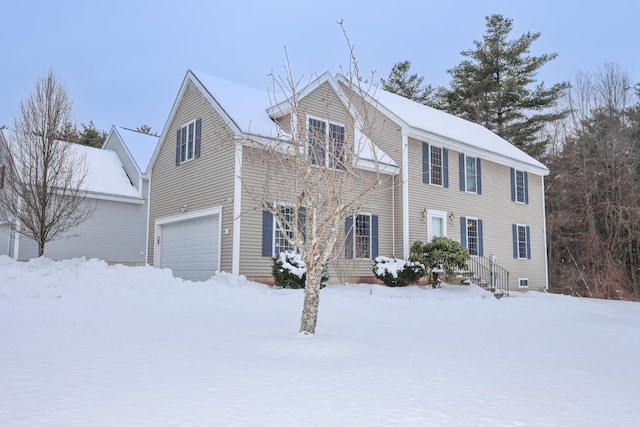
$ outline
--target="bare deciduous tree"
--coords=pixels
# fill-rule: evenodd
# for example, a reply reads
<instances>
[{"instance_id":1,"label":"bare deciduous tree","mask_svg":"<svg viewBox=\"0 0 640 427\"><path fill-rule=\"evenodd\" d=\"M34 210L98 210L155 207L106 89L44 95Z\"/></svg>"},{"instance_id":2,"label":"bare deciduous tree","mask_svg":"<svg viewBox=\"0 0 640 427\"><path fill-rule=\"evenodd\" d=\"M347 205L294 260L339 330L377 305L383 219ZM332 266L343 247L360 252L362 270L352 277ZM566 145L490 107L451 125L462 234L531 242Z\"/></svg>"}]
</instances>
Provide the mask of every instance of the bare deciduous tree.
<instances>
[{"instance_id":1,"label":"bare deciduous tree","mask_svg":"<svg viewBox=\"0 0 640 427\"><path fill-rule=\"evenodd\" d=\"M571 113L567 118L566 134L560 151L551 157L549 164L551 172L547 192L547 220L549 240L549 264L552 289L576 295L613 299L640 299L640 238L640 169L638 141L640 125L630 92L631 82L627 73L614 64L608 64L595 75L579 74L566 97Z\"/></svg>"},{"instance_id":2,"label":"bare deciduous tree","mask_svg":"<svg viewBox=\"0 0 640 427\"><path fill-rule=\"evenodd\" d=\"M65 88L53 72L49 72L37 81L35 89L26 100L22 102L19 116L15 121L15 133L11 135L4 153L5 171L5 183L0 200L0 221L21 234L38 242L38 256L44 255L45 244L86 220L93 211L85 201L85 193L81 187L87 174L85 160L73 147L71 143L61 141L71 124L72 105Z\"/></svg>"},{"instance_id":3,"label":"bare deciduous tree","mask_svg":"<svg viewBox=\"0 0 640 427\"><path fill-rule=\"evenodd\" d=\"M286 230L281 237L297 250L306 265L306 282L300 332L314 335L317 322L322 273L325 266L344 255L345 221L348 216L359 213L367 199L375 193L384 182L391 182L388 176L382 174L378 159L379 153L371 142L371 125L364 102L355 101L370 90L363 88L352 46L343 29L350 53L350 66L342 83L346 92L353 96L345 98L347 114L330 118L345 125L338 130L326 122L308 123L300 98L301 81L293 77L288 59L284 76L272 75L274 86L286 101L276 99L272 102L287 111L283 116L287 134L269 143L244 142L256 154L247 156L258 166L250 169L263 171L264 179L259 181L243 175L241 180L244 191L257 202L258 206L272 215L279 230ZM335 104L341 101L328 92L322 99L322 106L328 117L336 111ZM357 164L365 152L372 166L365 170Z\"/></svg>"}]
</instances>

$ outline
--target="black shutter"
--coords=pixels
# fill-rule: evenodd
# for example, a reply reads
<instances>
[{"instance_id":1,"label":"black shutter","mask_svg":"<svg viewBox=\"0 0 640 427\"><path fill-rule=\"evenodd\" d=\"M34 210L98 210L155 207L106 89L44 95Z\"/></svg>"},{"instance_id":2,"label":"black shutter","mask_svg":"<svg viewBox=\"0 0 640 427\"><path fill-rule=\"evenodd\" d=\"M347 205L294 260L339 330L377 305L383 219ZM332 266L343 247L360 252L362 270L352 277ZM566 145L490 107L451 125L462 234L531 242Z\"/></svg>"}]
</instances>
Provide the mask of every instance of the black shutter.
<instances>
[{"instance_id":1,"label":"black shutter","mask_svg":"<svg viewBox=\"0 0 640 427\"><path fill-rule=\"evenodd\" d=\"M262 236L262 256L273 256L273 215L267 210L263 211Z\"/></svg>"},{"instance_id":2,"label":"black shutter","mask_svg":"<svg viewBox=\"0 0 640 427\"><path fill-rule=\"evenodd\" d=\"M181 137L181 131L182 129L181 128L177 130L176 149L176 166L180 165L180 163L181 155L180 157L181 151L180 143Z\"/></svg>"},{"instance_id":3,"label":"black shutter","mask_svg":"<svg viewBox=\"0 0 640 427\"><path fill-rule=\"evenodd\" d=\"M197 119L195 123L195 154L194 152L195 158L199 158L201 153L201 119Z\"/></svg>"}]
</instances>

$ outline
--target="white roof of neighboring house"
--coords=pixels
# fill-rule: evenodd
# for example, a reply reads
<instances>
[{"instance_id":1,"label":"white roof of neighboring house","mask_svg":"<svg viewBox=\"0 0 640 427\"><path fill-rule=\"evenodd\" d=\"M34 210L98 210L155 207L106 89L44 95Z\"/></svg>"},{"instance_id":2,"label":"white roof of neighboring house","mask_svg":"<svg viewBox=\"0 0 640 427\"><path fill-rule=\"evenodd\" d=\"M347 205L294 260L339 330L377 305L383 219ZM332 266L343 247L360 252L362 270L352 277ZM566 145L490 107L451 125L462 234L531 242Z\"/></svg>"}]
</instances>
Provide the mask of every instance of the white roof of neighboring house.
<instances>
[{"instance_id":1,"label":"white roof of neighboring house","mask_svg":"<svg viewBox=\"0 0 640 427\"><path fill-rule=\"evenodd\" d=\"M111 196L117 196L130 198L141 199L136 188L132 185L123 168L121 161L115 152L77 144L70 144L75 155L79 158L85 157L87 173L83 183L83 187L87 192Z\"/></svg>"},{"instance_id":2,"label":"white roof of neighboring house","mask_svg":"<svg viewBox=\"0 0 640 427\"><path fill-rule=\"evenodd\" d=\"M266 111L270 102L275 103L273 99L273 91L257 89L218 78L199 71L190 70L193 74L211 96L218 102L219 106L235 124L241 132L248 134L272 138L282 135L282 129L267 115ZM279 96L278 100L283 99Z\"/></svg>"},{"instance_id":3,"label":"white roof of neighboring house","mask_svg":"<svg viewBox=\"0 0 640 427\"><path fill-rule=\"evenodd\" d=\"M146 172L159 139L159 137L157 136L147 134L121 127L117 127L116 130L120 136L135 163L142 174Z\"/></svg>"},{"instance_id":4,"label":"white roof of neighboring house","mask_svg":"<svg viewBox=\"0 0 640 427\"><path fill-rule=\"evenodd\" d=\"M383 90L378 87L372 94L373 104L382 107L412 128L424 132L456 141L464 145L501 156L532 167L544 174L549 174L546 166L485 127L445 112L416 102L403 97Z\"/></svg>"},{"instance_id":5,"label":"white roof of neighboring house","mask_svg":"<svg viewBox=\"0 0 640 427\"><path fill-rule=\"evenodd\" d=\"M74 158L79 160L84 158L87 172L82 187L86 191L90 193L89 197L100 196L104 197L131 198L138 200L142 200L138 193L137 189L131 183L125 172L121 161L115 152L78 144L60 141L60 143L70 144ZM2 131L4 139L10 146L15 135L12 131L6 132Z\"/></svg>"}]
</instances>

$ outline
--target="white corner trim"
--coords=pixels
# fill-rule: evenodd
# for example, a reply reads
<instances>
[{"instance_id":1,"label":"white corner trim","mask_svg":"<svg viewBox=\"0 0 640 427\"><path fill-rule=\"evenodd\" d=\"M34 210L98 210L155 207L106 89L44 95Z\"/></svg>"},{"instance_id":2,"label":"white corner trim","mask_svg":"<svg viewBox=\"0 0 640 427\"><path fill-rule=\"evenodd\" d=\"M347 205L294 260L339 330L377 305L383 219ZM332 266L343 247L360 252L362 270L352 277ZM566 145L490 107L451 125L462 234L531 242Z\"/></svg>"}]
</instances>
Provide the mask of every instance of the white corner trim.
<instances>
[{"instance_id":1,"label":"white corner trim","mask_svg":"<svg viewBox=\"0 0 640 427\"><path fill-rule=\"evenodd\" d=\"M242 143L236 141L235 148L234 179L234 200L233 209L232 262L232 274L240 275L240 238L242 199L242 160L243 152Z\"/></svg>"},{"instance_id":2,"label":"white corner trim","mask_svg":"<svg viewBox=\"0 0 640 427\"><path fill-rule=\"evenodd\" d=\"M403 234L402 238L403 250L403 259L408 259L409 255L409 179L408 164L409 158L408 151L409 145L408 136L404 131L402 134L402 180L402 224Z\"/></svg>"},{"instance_id":3,"label":"white corner trim","mask_svg":"<svg viewBox=\"0 0 640 427\"><path fill-rule=\"evenodd\" d=\"M544 176L541 177L542 207L543 230L544 246L543 244L544 252L545 274L545 288L548 292L549 288L549 269L548 265L547 240L546 212L545 191Z\"/></svg>"}]
</instances>

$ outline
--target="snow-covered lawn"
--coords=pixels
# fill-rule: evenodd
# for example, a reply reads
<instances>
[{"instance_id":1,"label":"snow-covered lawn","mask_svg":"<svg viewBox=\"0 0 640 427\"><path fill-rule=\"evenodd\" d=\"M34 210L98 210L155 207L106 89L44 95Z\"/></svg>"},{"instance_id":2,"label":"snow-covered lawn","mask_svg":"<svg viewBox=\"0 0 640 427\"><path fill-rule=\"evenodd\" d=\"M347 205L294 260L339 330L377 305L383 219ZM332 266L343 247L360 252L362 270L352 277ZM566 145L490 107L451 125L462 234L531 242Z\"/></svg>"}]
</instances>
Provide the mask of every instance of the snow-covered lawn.
<instances>
[{"instance_id":1,"label":"snow-covered lawn","mask_svg":"<svg viewBox=\"0 0 640 427\"><path fill-rule=\"evenodd\" d=\"M232 275L219 275L205 283L192 283L173 278L169 271L143 267L108 266L96 260L51 261L44 258L21 264L0 256L0 426L390 426L637 426L640 422L640 304L583 299L538 293L516 294L499 300L475 286L385 288L377 285L330 286L322 290L319 322L316 336L298 334L303 291L272 289Z\"/></svg>"}]
</instances>

